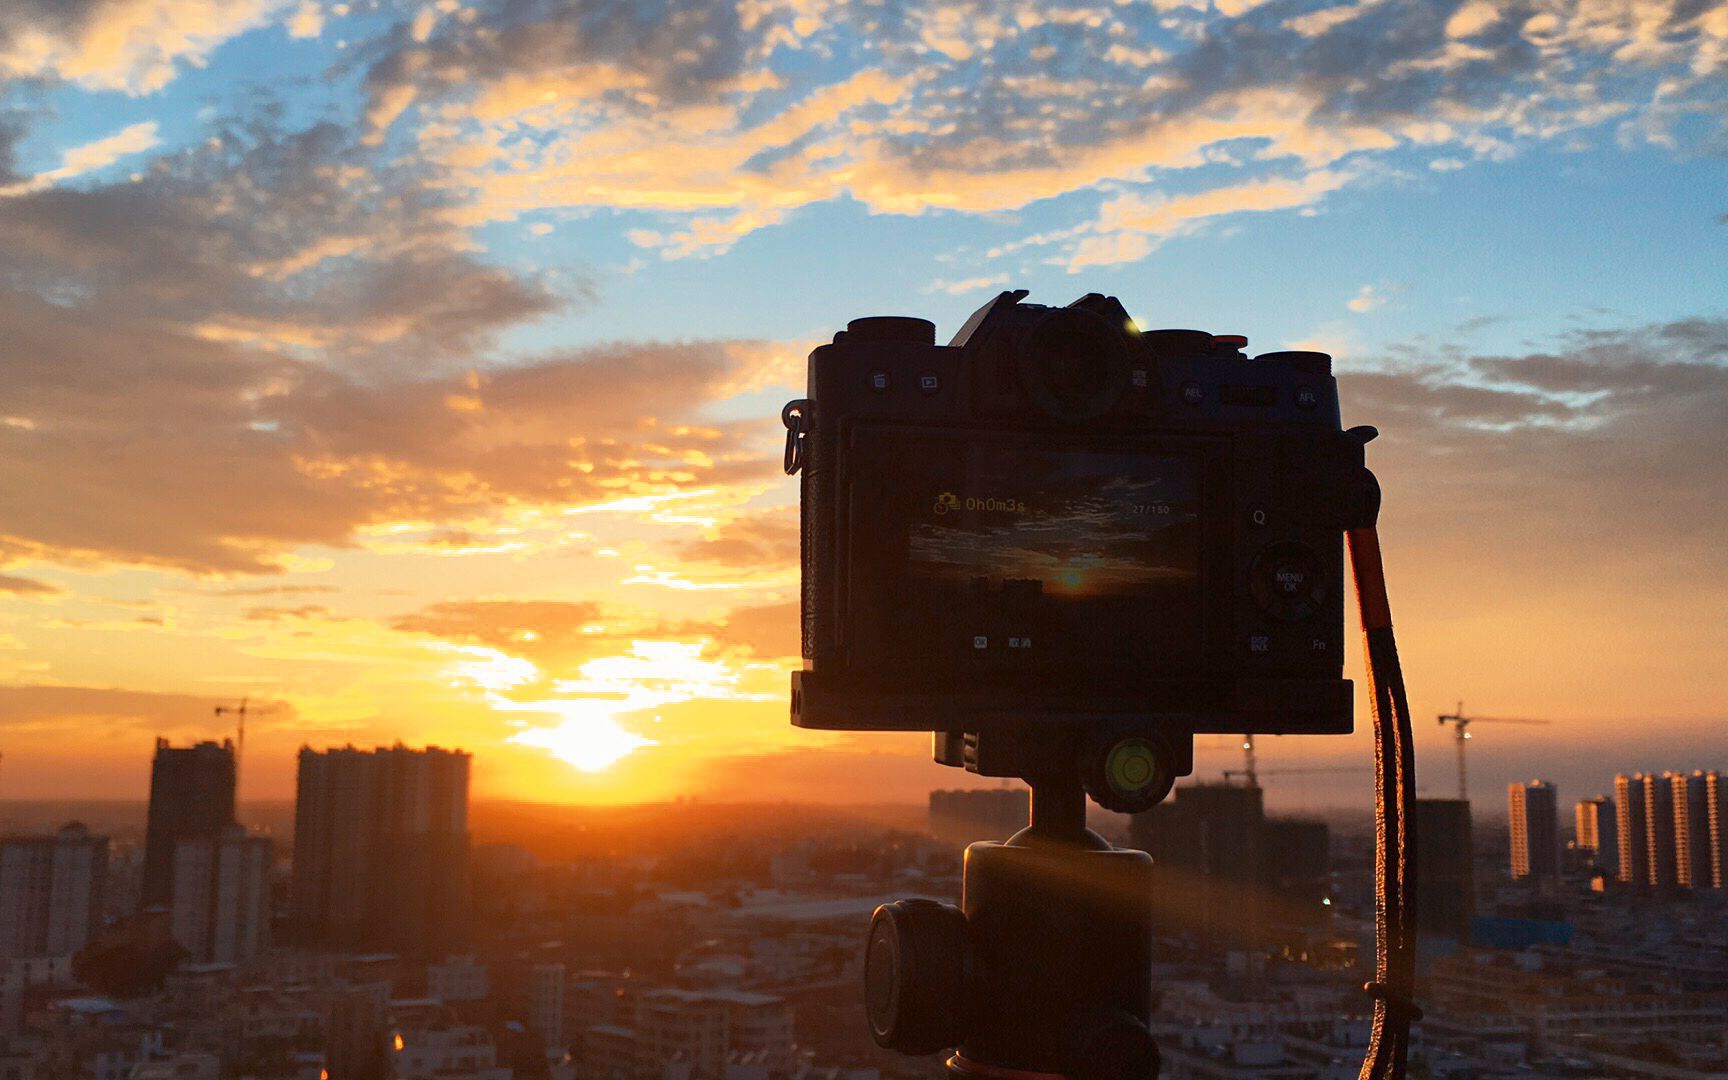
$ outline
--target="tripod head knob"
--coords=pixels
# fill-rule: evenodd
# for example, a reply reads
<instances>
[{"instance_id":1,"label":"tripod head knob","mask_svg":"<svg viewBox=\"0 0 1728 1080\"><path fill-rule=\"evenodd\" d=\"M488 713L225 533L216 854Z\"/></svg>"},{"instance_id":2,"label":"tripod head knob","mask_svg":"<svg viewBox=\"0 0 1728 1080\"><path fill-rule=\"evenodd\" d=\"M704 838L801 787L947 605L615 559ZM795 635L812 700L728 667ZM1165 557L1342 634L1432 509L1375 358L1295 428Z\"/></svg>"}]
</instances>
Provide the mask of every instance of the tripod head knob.
<instances>
[{"instance_id":1,"label":"tripod head knob","mask_svg":"<svg viewBox=\"0 0 1728 1080\"><path fill-rule=\"evenodd\" d=\"M865 966L866 1015L877 1045L909 1054L929 1054L958 1044L963 1036L967 949L967 922L959 907L927 899L909 899L882 905L874 912L869 932Z\"/></svg>"}]
</instances>

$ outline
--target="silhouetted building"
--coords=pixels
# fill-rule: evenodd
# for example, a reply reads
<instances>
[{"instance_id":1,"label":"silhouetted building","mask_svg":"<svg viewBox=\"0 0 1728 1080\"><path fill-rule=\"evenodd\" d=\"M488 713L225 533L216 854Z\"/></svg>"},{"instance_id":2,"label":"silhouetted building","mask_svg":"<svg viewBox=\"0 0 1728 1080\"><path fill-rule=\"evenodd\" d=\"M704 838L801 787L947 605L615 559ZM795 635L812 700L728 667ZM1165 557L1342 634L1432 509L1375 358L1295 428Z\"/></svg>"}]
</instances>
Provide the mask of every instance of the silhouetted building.
<instances>
[{"instance_id":1,"label":"silhouetted building","mask_svg":"<svg viewBox=\"0 0 1728 1080\"><path fill-rule=\"evenodd\" d=\"M1262 941L1273 927L1307 926L1323 920L1328 888L1329 833L1323 823L1265 818L1262 788L1221 784L1201 784L1177 788L1171 799L1132 819L1132 845L1153 855L1159 927L1170 933L1197 932L1227 940Z\"/></svg>"},{"instance_id":2,"label":"silhouetted building","mask_svg":"<svg viewBox=\"0 0 1728 1080\"><path fill-rule=\"evenodd\" d=\"M1275 892L1307 904L1316 922L1320 919L1322 903L1330 897L1330 843L1329 828L1324 822L1298 819L1266 819L1263 828L1263 848L1268 876Z\"/></svg>"},{"instance_id":3,"label":"silhouetted building","mask_svg":"<svg viewBox=\"0 0 1728 1080\"><path fill-rule=\"evenodd\" d=\"M355 949L379 949L417 956L443 956L461 940L467 899L469 840L467 822L470 756L465 752L434 747L415 751L402 746L365 751L350 747L320 751L302 748L299 756L291 914L304 943Z\"/></svg>"},{"instance_id":4,"label":"silhouetted building","mask_svg":"<svg viewBox=\"0 0 1728 1080\"><path fill-rule=\"evenodd\" d=\"M1005 840L1029 824L1030 791L1023 787L1003 789L934 790L929 793L929 826L932 833L941 839L965 843L977 840Z\"/></svg>"},{"instance_id":5,"label":"silhouetted building","mask_svg":"<svg viewBox=\"0 0 1728 1080\"><path fill-rule=\"evenodd\" d=\"M272 843L267 837L249 837L237 824L217 836L182 841L176 846L172 914L173 935L195 963L238 963L259 955L268 945Z\"/></svg>"},{"instance_id":6,"label":"silhouetted building","mask_svg":"<svg viewBox=\"0 0 1728 1080\"><path fill-rule=\"evenodd\" d=\"M0 958L67 956L79 952L102 925L109 838L91 834L84 825L73 821L51 836L10 837L0 842Z\"/></svg>"},{"instance_id":7,"label":"silhouetted building","mask_svg":"<svg viewBox=\"0 0 1728 1080\"><path fill-rule=\"evenodd\" d=\"M1579 801L1575 807L1576 847L1592 865L1610 876L1619 876L1619 856L1617 808L1614 801L1601 795Z\"/></svg>"},{"instance_id":8,"label":"silhouetted building","mask_svg":"<svg viewBox=\"0 0 1728 1080\"><path fill-rule=\"evenodd\" d=\"M1724 888L1722 791L1720 773L1700 770L1689 774L1677 773L1671 775L1677 883L1686 889Z\"/></svg>"},{"instance_id":9,"label":"silhouetted building","mask_svg":"<svg viewBox=\"0 0 1728 1080\"><path fill-rule=\"evenodd\" d=\"M1238 786L1226 784L1197 784L1178 788L1169 800L1134 818L1130 828L1134 845L1151 854L1156 864L1193 871L1212 879L1255 884L1264 878L1263 841L1264 810L1262 789L1257 786Z\"/></svg>"},{"instance_id":10,"label":"silhouetted building","mask_svg":"<svg viewBox=\"0 0 1728 1080\"><path fill-rule=\"evenodd\" d=\"M1514 879L1534 878L1553 879L1558 877L1560 866L1560 848L1556 789L1552 784L1537 780L1526 783L1514 783L1508 788L1511 874Z\"/></svg>"},{"instance_id":11,"label":"silhouetted building","mask_svg":"<svg viewBox=\"0 0 1728 1080\"><path fill-rule=\"evenodd\" d=\"M152 767L140 908L169 907L173 898L175 845L182 840L217 836L235 823L235 761L232 741L198 743L190 747L174 748L167 739L158 738Z\"/></svg>"},{"instance_id":12,"label":"silhouetted building","mask_svg":"<svg viewBox=\"0 0 1728 1080\"><path fill-rule=\"evenodd\" d=\"M1415 803L1415 818L1419 863L1417 878L1417 909L1418 929L1421 934L1467 941L1475 900L1472 824L1469 801L1450 799L1418 799Z\"/></svg>"}]
</instances>

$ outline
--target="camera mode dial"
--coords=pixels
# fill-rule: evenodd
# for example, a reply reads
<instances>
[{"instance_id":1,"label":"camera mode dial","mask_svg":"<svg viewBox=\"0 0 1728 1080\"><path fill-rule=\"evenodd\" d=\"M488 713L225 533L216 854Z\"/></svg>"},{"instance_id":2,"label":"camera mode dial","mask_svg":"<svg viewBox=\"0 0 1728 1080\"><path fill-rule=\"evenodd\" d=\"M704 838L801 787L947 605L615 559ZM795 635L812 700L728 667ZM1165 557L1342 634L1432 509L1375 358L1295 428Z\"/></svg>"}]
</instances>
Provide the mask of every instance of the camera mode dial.
<instances>
[{"instance_id":1,"label":"camera mode dial","mask_svg":"<svg viewBox=\"0 0 1728 1080\"><path fill-rule=\"evenodd\" d=\"M1250 570L1250 591L1255 601L1267 614L1284 621L1298 621L1309 617L1321 608L1330 593L1327 575L1318 555L1306 544L1290 541L1269 546L1256 557Z\"/></svg>"}]
</instances>

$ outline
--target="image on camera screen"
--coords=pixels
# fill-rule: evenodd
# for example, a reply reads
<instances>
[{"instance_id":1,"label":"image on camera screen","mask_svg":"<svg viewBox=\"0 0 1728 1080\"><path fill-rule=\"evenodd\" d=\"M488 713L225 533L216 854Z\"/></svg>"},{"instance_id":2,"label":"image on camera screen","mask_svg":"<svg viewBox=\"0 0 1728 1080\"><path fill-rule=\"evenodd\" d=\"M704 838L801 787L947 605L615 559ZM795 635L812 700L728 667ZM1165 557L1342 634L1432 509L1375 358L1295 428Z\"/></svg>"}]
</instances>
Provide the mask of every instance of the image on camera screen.
<instances>
[{"instance_id":1,"label":"image on camera screen","mask_svg":"<svg viewBox=\"0 0 1728 1080\"><path fill-rule=\"evenodd\" d=\"M1014 667L1087 667L1183 663L1196 654L1200 627L1198 465L1190 458L1115 451L1053 450L972 443L947 446L925 457L917 479L903 489L897 532L907 595L883 645L909 659L933 647L937 654L963 650L973 662Z\"/></svg>"}]
</instances>

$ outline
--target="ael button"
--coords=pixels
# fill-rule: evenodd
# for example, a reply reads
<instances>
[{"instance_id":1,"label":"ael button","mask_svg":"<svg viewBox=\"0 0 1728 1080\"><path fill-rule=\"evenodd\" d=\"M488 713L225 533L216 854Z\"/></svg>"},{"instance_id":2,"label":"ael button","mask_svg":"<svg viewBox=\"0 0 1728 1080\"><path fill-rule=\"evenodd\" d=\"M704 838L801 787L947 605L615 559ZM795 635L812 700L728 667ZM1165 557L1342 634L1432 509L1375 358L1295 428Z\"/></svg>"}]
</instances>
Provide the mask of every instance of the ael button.
<instances>
[{"instance_id":1,"label":"ael button","mask_svg":"<svg viewBox=\"0 0 1728 1080\"><path fill-rule=\"evenodd\" d=\"M1250 570L1250 591L1256 603L1268 614L1283 621L1298 621L1312 616L1327 599L1329 589L1325 571L1316 553L1306 545L1294 541L1269 546L1257 556Z\"/></svg>"}]
</instances>

